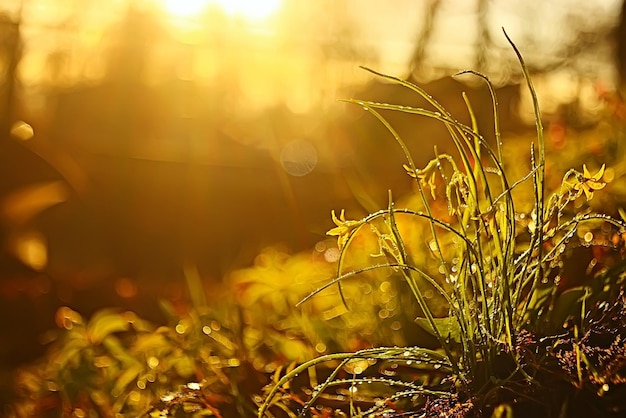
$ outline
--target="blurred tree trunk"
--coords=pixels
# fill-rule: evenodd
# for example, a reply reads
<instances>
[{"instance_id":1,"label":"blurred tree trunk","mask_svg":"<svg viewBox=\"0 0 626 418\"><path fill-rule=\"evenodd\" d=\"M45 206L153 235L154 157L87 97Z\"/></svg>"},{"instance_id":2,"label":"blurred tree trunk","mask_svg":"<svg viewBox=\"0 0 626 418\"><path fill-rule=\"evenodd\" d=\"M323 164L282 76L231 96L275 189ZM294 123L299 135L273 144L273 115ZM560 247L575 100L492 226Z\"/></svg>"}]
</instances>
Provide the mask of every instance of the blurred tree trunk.
<instances>
[{"instance_id":1,"label":"blurred tree trunk","mask_svg":"<svg viewBox=\"0 0 626 418\"><path fill-rule=\"evenodd\" d=\"M618 25L615 32L616 46L615 56L617 73L618 77L619 89L622 94L626 94L626 0L623 0L622 5L621 12Z\"/></svg>"},{"instance_id":2,"label":"blurred tree trunk","mask_svg":"<svg viewBox=\"0 0 626 418\"><path fill-rule=\"evenodd\" d=\"M474 68L480 72L484 72L487 65L487 55L492 43L487 20L489 12L490 0L478 0L477 11L477 16L478 36L476 48L476 60Z\"/></svg>"},{"instance_id":3,"label":"blurred tree trunk","mask_svg":"<svg viewBox=\"0 0 626 418\"><path fill-rule=\"evenodd\" d=\"M21 55L21 46L19 24L19 19L15 20L7 15L0 15L0 138L8 138L12 121L14 110L14 98L16 78L16 71Z\"/></svg>"},{"instance_id":4,"label":"blurred tree trunk","mask_svg":"<svg viewBox=\"0 0 626 418\"><path fill-rule=\"evenodd\" d=\"M426 53L426 49L431 40L434 27L434 23L441 5L441 0L430 0L426 8L424 15L423 25L416 40L416 45L413 51L410 62L410 75L417 77L424 68L424 60Z\"/></svg>"}]
</instances>

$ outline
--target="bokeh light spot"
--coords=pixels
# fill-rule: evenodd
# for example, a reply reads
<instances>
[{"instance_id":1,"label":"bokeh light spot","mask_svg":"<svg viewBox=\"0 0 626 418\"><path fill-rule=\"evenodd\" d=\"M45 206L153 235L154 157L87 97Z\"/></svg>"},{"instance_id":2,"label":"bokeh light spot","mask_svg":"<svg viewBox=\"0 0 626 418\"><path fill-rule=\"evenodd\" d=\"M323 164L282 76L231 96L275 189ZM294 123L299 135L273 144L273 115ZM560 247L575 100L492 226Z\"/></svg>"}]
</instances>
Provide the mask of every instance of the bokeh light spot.
<instances>
[{"instance_id":1,"label":"bokeh light spot","mask_svg":"<svg viewBox=\"0 0 626 418\"><path fill-rule=\"evenodd\" d=\"M232 16L241 17L250 21L260 21L268 18L280 8L281 0L162 0L162 7L170 16L181 18L191 18L200 14L210 6L216 7L220 9L226 14Z\"/></svg>"},{"instance_id":2,"label":"bokeh light spot","mask_svg":"<svg viewBox=\"0 0 626 418\"><path fill-rule=\"evenodd\" d=\"M37 271L42 271L47 265L48 261L47 246L45 238L43 235L34 231L23 235L18 238L15 247L17 257L26 265Z\"/></svg>"},{"instance_id":3,"label":"bokeh light spot","mask_svg":"<svg viewBox=\"0 0 626 418\"><path fill-rule=\"evenodd\" d=\"M338 261L340 257L341 251L337 248L328 248L324 253L324 258L327 262L332 263Z\"/></svg>"},{"instance_id":4,"label":"bokeh light spot","mask_svg":"<svg viewBox=\"0 0 626 418\"><path fill-rule=\"evenodd\" d=\"M11 131L11 135L15 138L24 141L31 140L34 135L34 130L31 125L27 123L22 121L18 121L12 126Z\"/></svg>"},{"instance_id":5,"label":"bokeh light spot","mask_svg":"<svg viewBox=\"0 0 626 418\"><path fill-rule=\"evenodd\" d=\"M327 350L327 346L323 343L318 343L315 345L315 349L319 354L323 353Z\"/></svg>"},{"instance_id":6,"label":"bokeh light spot","mask_svg":"<svg viewBox=\"0 0 626 418\"><path fill-rule=\"evenodd\" d=\"M290 142L283 147L280 156L280 161L283 168L287 173L293 176L304 176L312 172L318 161L317 149L308 141L299 139Z\"/></svg>"},{"instance_id":7,"label":"bokeh light spot","mask_svg":"<svg viewBox=\"0 0 626 418\"><path fill-rule=\"evenodd\" d=\"M199 383L195 382L191 382L187 384L187 387L191 390L199 390L201 389L201 385Z\"/></svg>"},{"instance_id":8,"label":"bokeh light spot","mask_svg":"<svg viewBox=\"0 0 626 418\"><path fill-rule=\"evenodd\" d=\"M147 361L148 366L152 369L156 368L159 364L159 359L156 357L152 356L148 358Z\"/></svg>"},{"instance_id":9,"label":"bokeh light spot","mask_svg":"<svg viewBox=\"0 0 626 418\"><path fill-rule=\"evenodd\" d=\"M116 281L115 286L115 290L118 295L123 298L131 298L137 295L138 290L137 286L134 281L128 278L121 278Z\"/></svg>"}]
</instances>

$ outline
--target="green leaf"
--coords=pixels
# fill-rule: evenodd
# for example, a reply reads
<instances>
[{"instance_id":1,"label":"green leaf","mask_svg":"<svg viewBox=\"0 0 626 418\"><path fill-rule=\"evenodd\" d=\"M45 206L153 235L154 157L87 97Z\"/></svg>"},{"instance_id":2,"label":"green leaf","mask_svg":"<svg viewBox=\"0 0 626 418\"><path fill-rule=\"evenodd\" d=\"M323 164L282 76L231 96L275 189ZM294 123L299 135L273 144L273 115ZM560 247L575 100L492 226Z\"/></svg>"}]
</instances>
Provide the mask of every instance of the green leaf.
<instances>
[{"instance_id":1,"label":"green leaf","mask_svg":"<svg viewBox=\"0 0 626 418\"><path fill-rule=\"evenodd\" d=\"M139 353L159 353L172 351L173 347L170 341L161 333L153 332L155 333L148 333L139 335L133 345L133 351Z\"/></svg>"},{"instance_id":2,"label":"green leaf","mask_svg":"<svg viewBox=\"0 0 626 418\"><path fill-rule=\"evenodd\" d=\"M544 287L535 287L532 292L528 306L524 316L524 321L530 323L535 323L537 320L540 312L542 308L546 308L548 305L554 290L554 286L546 286Z\"/></svg>"},{"instance_id":3,"label":"green leaf","mask_svg":"<svg viewBox=\"0 0 626 418\"><path fill-rule=\"evenodd\" d=\"M113 336L107 336L102 342L112 356L121 362L125 364L131 363L136 360L129 352L125 346L121 343L119 339Z\"/></svg>"},{"instance_id":4,"label":"green leaf","mask_svg":"<svg viewBox=\"0 0 626 418\"><path fill-rule=\"evenodd\" d=\"M457 342L461 342L461 329L459 324L457 320L453 317L445 317L443 318L433 318L436 327L439 332L443 337L447 337L451 340ZM425 318L418 318L414 321L427 332L434 336L437 336L433 329L430 322Z\"/></svg>"},{"instance_id":5,"label":"green leaf","mask_svg":"<svg viewBox=\"0 0 626 418\"><path fill-rule=\"evenodd\" d=\"M129 367L124 370L119 376L111 392L114 397L120 396L126 389L129 384L139 376L143 369L143 366L139 363L135 363Z\"/></svg>"},{"instance_id":6,"label":"green leaf","mask_svg":"<svg viewBox=\"0 0 626 418\"><path fill-rule=\"evenodd\" d=\"M74 368L80 362L81 354L89 345L89 343L86 338L71 338L65 343L59 351L54 354L53 361L48 362L56 369L61 370L67 368Z\"/></svg>"},{"instance_id":7,"label":"green leaf","mask_svg":"<svg viewBox=\"0 0 626 418\"><path fill-rule=\"evenodd\" d=\"M554 302L550 318L552 326L557 327L561 327L566 320L570 317L579 317L585 313L581 313L582 303L590 294L591 287L581 286L565 290Z\"/></svg>"},{"instance_id":8,"label":"green leaf","mask_svg":"<svg viewBox=\"0 0 626 418\"><path fill-rule=\"evenodd\" d=\"M130 326L128 318L124 315L109 309L104 309L94 314L94 315L89 322L87 329L90 341L94 344L98 344L107 336L113 333L127 331Z\"/></svg>"},{"instance_id":9,"label":"green leaf","mask_svg":"<svg viewBox=\"0 0 626 418\"><path fill-rule=\"evenodd\" d=\"M182 355L171 362L178 375L184 378L187 378L193 375L195 370L195 365L193 360L189 357L185 355Z\"/></svg>"}]
</instances>

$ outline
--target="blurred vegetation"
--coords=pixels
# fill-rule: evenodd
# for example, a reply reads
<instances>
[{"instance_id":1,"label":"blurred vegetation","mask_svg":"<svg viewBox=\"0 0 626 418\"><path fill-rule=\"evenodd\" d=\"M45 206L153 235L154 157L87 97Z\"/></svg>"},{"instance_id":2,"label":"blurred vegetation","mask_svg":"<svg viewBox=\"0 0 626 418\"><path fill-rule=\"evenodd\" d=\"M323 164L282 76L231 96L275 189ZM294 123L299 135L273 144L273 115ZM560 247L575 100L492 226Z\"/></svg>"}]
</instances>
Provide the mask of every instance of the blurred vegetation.
<instances>
[{"instance_id":1,"label":"blurred vegetation","mask_svg":"<svg viewBox=\"0 0 626 418\"><path fill-rule=\"evenodd\" d=\"M532 101L508 45L493 34L510 24L525 52L545 114L545 191L561 191L585 178L607 185L587 202L584 196L595 191L579 185L577 199L555 198L552 207L568 204L559 221L590 210L623 219L625 113L622 99L624 24L618 2L564 8L545 6L539 18L534 7L482 0L473 5L452 1L405 2L399 13L367 3L325 1L302 5L284 1L262 16L214 2L189 14L169 1L79 2L56 0L8 0L0 5L0 289L1 315L8 319L0 352L1 404L15 398L13 413L91 416L182 414L252 416L271 389L265 384L282 382L276 407L288 415L309 401L312 389L329 377L339 358L282 384L296 366L330 353L365 353L376 346L441 348L433 329L414 319L424 314L398 270L366 267L386 263L395 241L382 214L389 203L388 188L393 191L393 206L416 212L424 209L416 184L406 179L404 150L390 145L386 126L359 109L336 101L350 96L377 103L428 108L429 100L355 68L359 64L400 75L434 96L464 127L476 125L491 147L496 146L490 88L470 75L448 76L469 63L491 76L499 102L500 129L508 147L501 159L510 179L520 179L534 171L528 146L534 132ZM567 291L563 310L585 295L588 283L611 283L621 275L621 237L601 222L580 225L563 254L551 261L559 293ZM600 304L583 323L567 323L562 339L546 342L555 352L560 384L586 387L589 394L613 378L572 364L571 359L620 370L620 345L599 348L592 340L606 330L603 318L616 314ZM427 117L420 120L390 107L379 111L405 142L417 168L427 166L433 155L457 154L445 124ZM441 265L427 239L431 226L407 212L393 214L407 252L426 274L439 278ZM533 181L526 180L513 188L520 229L528 228L535 203ZM441 372L418 378L412 365L397 363L384 375L409 384L398 387L411 393L413 383L438 384ZM355 400L346 380L319 410L320 417ZM437 321L449 313L444 296L425 285L420 291ZM369 354L344 365L340 375L348 379L374 370ZM439 179L431 209L448 221L444 179ZM352 221L362 226L345 251L342 236ZM478 34L473 42L458 26L459 19L473 22ZM325 239L331 208L340 242ZM378 394L394 397L386 379L373 385ZM597 359L610 352L618 361L608 365ZM506 416L509 403L498 397L501 416ZM341 292L327 283L340 276ZM19 370L13 380L15 365L35 361ZM451 267L465 269L461 256ZM551 24L526 24L546 18ZM613 342L622 336L602 335ZM368 405L366 399L350 412Z\"/></svg>"},{"instance_id":2,"label":"blurred vegetation","mask_svg":"<svg viewBox=\"0 0 626 418\"><path fill-rule=\"evenodd\" d=\"M192 303L182 311L163 305L171 323L156 328L129 312L99 311L89 320L63 306L55 317L61 332L55 336L48 355L37 364L21 370L16 381L18 396L12 416L44 416L48 413L81 416L251 416L258 410L258 416L404 416L405 412L462 416L556 416L593 413L597 416L619 416L625 407L612 392L622 392L626 350L621 342L626 307L622 287L624 276L623 254L626 222L589 211L585 204L616 180L604 163L597 171L567 169L551 195L548 188L555 169L547 163L546 140L531 79L526 78L536 105L537 139L529 151L530 171L514 180L509 176L504 156L511 153L501 141L494 96L495 149L473 127L460 123L420 87L397 78L380 75L424 97L435 110L356 100L350 100L375 116L387 128L407 157L406 172L415 179L416 194L400 209L390 195L388 207L355 221L332 211L333 228L326 233L338 241L320 241L310 253L290 255L279 248L269 248L257 256L254 267L233 272L213 302L207 302L206 290L195 266L186 264L185 275ZM447 126L460 157L439 153L423 168L417 168L403 140L378 110L396 111L432 118ZM584 274L567 277L569 264L584 265L570 253L578 248L593 249ZM546 383L557 389L548 397L538 395ZM583 391L576 401L570 393Z\"/></svg>"}]
</instances>

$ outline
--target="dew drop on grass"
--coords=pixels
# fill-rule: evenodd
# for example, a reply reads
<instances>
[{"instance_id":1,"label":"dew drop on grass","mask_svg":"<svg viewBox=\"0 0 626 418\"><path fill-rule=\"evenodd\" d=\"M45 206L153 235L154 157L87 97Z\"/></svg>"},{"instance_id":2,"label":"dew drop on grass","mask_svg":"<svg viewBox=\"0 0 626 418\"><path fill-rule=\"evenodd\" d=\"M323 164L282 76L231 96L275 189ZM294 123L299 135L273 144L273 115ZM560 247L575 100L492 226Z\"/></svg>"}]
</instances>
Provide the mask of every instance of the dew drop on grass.
<instances>
[{"instance_id":1,"label":"dew drop on grass","mask_svg":"<svg viewBox=\"0 0 626 418\"><path fill-rule=\"evenodd\" d=\"M167 403L171 402L175 397L172 393L168 393L166 394L161 396L161 401Z\"/></svg>"},{"instance_id":2,"label":"dew drop on grass","mask_svg":"<svg viewBox=\"0 0 626 418\"><path fill-rule=\"evenodd\" d=\"M603 397L605 393L609 391L610 388L608 384L606 383L599 388L597 392L598 396Z\"/></svg>"}]
</instances>

